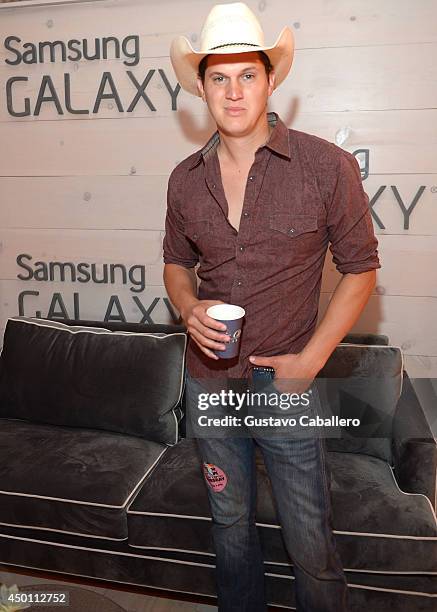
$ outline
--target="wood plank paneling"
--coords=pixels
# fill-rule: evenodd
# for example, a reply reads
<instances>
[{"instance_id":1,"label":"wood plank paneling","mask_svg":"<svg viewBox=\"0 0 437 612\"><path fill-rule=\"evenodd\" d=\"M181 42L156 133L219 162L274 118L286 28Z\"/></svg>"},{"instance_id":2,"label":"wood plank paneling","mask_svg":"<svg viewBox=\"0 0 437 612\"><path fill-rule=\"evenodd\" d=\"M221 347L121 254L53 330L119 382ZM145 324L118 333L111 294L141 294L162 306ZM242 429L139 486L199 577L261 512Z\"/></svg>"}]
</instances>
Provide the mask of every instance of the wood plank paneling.
<instances>
[{"instance_id":1,"label":"wood plank paneling","mask_svg":"<svg viewBox=\"0 0 437 612\"><path fill-rule=\"evenodd\" d=\"M128 284L124 285L120 283L100 285L97 289L94 284L89 284L54 282L23 281L13 280L0 280L0 317L6 326L7 317L19 315L19 295L23 292L35 292L23 294L22 299L22 315L31 317L72 318L90 319L101 321L110 319L134 322L174 323L171 307L166 306L166 294L164 286L156 286L145 289L140 295L132 292ZM178 314L173 310L177 320Z\"/></svg>"},{"instance_id":2,"label":"wood plank paneling","mask_svg":"<svg viewBox=\"0 0 437 612\"><path fill-rule=\"evenodd\" d=\"M280 105L293 104L304 108L308 112L414 109L435 108L435 69L434 58L437 54L437 42L387 46L382 54L379 46L350 47L346 53L344 47L310 49L297 51L290 75L274 96ZM103 73L110 72L120 98L122 111L128 109L137 90L127 71L132 72L138 82L142 84L150 69L156 69L145 90L152 104L162 114L167 116L172 113L171 97L158 68L164 71L172 89L176 87L177 81L168 57L144 57L139 67L127 67L122 60L85 61L77 63L69 62L50 65L44 64L9 66L2 64L0 70L1 81L14 76L24 76L28 81L14 84L13 93L14 111L19 112L24 110L24 98L29 97L32 116L35 106L43 75L50 74L64 114L59 116L54 103L43 104L40 115L18 118L18 121L48 119L80 120L89 115L76 115L66 112L65 97L64 73L69 73L73 108L88 110L90 119L95 117L93 110ZM199 101L182 90L176 98L181 101L181 108L198 109ZM102 100L102 116L117 117L120 112L113 100ZM155 113L146 102L140 100L133 111L134 116L150 117ZM0 120L12 120L5 107L1 107ZM107 84L105 92L110 91Z\"/></svg>"},{"instance_id":3,"label":"wood plank paneling","mask_svg":"<svg viewBox=\"0 0 437 612\"><path fill-rule=\"evenodd\" d=\"M63 228L61 233L55 229L9 229L2 232L0 267L0 278L4 280L14 280L18 274L28 276L29 272L15 261L18 253L27 253L32 259L24 258L23 263L35 270L36 262L43 261L72 262L76 265L81 261L98 264L100 270L103 263L123 263L127 269L133 266L144 266L147 286L161 285L163 266L161 256L163 232L158 230L122 229L73 229ZM377 273L378 278L375 295L383 295L427 297L437 297L437 241L434 236L407 236L385 235L379 237L379 249L382 267ZM328 251L323 278L322 291L333 291L341 278L334 265ZM427 272L419 275L416 270L423 270Z\"/></svg>"},{"instance_id":4,"label":"wood plank paneling","mask_svg":"<svg viewBox=\"0 0 437 612\"><path fill-rule=\"evenodd\" d=\"M42 263L48 268L50 262L71 262L76 270L73 277L69 266L64 267L64 284L72 288L84 286L83 280L85 276L81 274L78 265L83 261L86 265L85 270L89 271L92 264L96 264L96 278L102 278L104 264L124 264L128 279L130 270L132 280L126 284L131 284L138 290L144 285L149 287L162 285L162 244L163 232L154 230L120 230L65 229L61 232L50 229L3 230L0 248L0 280L20 280L24 290L34 276L40 278L44 275ZM60 279L60 266L54 265L53 280ZM118 268L114 273L115 280L121 278L122 272ZM94 291L101 290L94 284ZM27 255L17 261L21 254Z\"/></svg>"},{"instance_id":5,"label":"wood plank paneling","mask_svg":"<svg viewBox=\"0 0 437 612\"><path fill-rule=\"evenodd\" d=\"M437 356L437 335L434 331L437 308L437 298L431 297L372 295L359 320L352 330L359 332L381 333L388 335L391 344L400 346L405 354L429 356ZM332 293L321 293L319 321L325 312Z\"/></svg>"},{"instance_id":6,"label":"wood plank paneling","mask_svg":"<svg viewBox=\"0 0 437 612\"><path fill-rule=\"evenodd\" d=\"M0 191L2 195L2 205L0 211L0 226L4 228L97 229L120 230L124 229L163 230L165 218L168 175L133 175L127 176L116 176L20 177L0 177Z\"/></svg>"},{"instance_id":7,"label":"wood plank paneling","mask_svg":"<svg viewBox=\"0 0 437 612\"><path fill-rule=\"evenodd\" d=\"M146 310L152 307L150 315L154 322L172 322L171 313L163 299L166 295L164 286L152 286L137 296L125 285L103 285L97 290L93 284L77 286L60 282L45 283L36 281L0 280L0 287L0 318L5 321L7 317L18 315L17 296L22 291L36 291L39 295L30 295L24 299L25 315L47 317L54 293L60 293L68 316L74 315L75 293L79 293L78 302L79 313L82 318L103 320L112 296L117 294L121 309L127 320L139 322L145 314L142 308ZM358 332L370 332L387 334L392 344L400 346L407 355L430 357L437 357L437 335L429 332L434 329L437 309L437 298L374 295L370 299L354 330ZM321 293L319 320L326 310L331 293ZM55 299L55 311L61 311L60 301ZM114 303L112 313L116 315L118 303ZM158 301L154 304L156 297Z\"/></svg>"},{"instance_id":8,"label":"wood plank paneling","mask_svg":"<svg viewBox=\"0 0 437 612\"><path fill-rule=\"evenodd\" d=\"M385 0L381 4L373 0L365 2L358 0L312 0L308 2L289 2L282 0L270 0L264 4L264 10L259 12L265 31L269 38L274 39L278 29L278 23L287 23L295 27L295 36L300 48L329 46L344 47L374 44L384 46L396 44L408 44L416 42L436 42L437 32L433 24L435 20L435 0L420 0L414 4L414 15L411 11L411 4L397 0ZM256 11L260 4L255 1L249 3Z\"/></svg>"},{"instance_id":9,"label":"wood plank paneling","mask_svg":"<svg viewBox=\"0 0 437 612\"><path fill-rule=\"evenodd\" d=\"M109 0L98 3L2 10L0 28L2 39L14 34L26 42L116 36L139 35L140 63L129 67L121 59L7 66L5 48L0 47L0 80L4 102L0 106L0 136L4 153L0 170L0 332L8 316L17 314L18 293L28 289L39 293L25 299L26 315L40 311L45 317L54 294L60 292L71 317L76 292L83 317L102 319L112 295L117 295L127 320L141 320L141 308L151 308L154 321L171 321L171 315L163 300L161 248L164 224L167 177L177 162L201 147L215 128L201 101L181 91L177 98L178 113L171 110L171 98L157 69L163 68L173 88L177 84L168 56L170 42L176 34L186 34L197 48L201 24L216 0L184 0L183 6L174 0ZM289 127L315 134L350 150L369 149L369 177L362 183L371 200L380 193L373 210L383 268L378 273L378 285L355 330L385 333L404 349L413 374L429 375L436 372L437 346L436 316L437 308L437 122L435 57L437 53L437 4L432 0L422 0L414 5L396 0L379 3L374 0L318 0L297 4L285 0L247 1L263 23L267 41L272 43L286 22L295 30L296 54L291 75L270 99L270 108L277 111ZM52 105L44 104L38 117L11 118L5 106L5 80L13 75L29 76L29 82L17 84L13 100L19 108L27 94L33 108L43 74L51 74L63 106L64 73L70 73L73 107L92 109L103 71L111 72L126 110L136 90L128 76L129 69L142 82L149 69L156 69L145 91L157 110L153 112L142 100L131 113L118 111L113 101L104 99L97 115L57 115ZM34 261L117 263L145 266L146 288L137 295L119 280L113 284L18 280L17 254L28 253ZM328 255L322 288L320 317L340 277ZM405 213L419 190L421 195L407 222Z\"/></svg>"},{"instance_id":10,"label":"wood plank paneling","mask_svg":"<svg viewBox=\"0 0 437 612\"><path fill-rule=\"evenodd\" d=\"M420 0L414 4L414 13L411 12L411 3L397 0L386 0L382 3L372 0L364 3L360 0L314 0L298 3L285 0L270 0L264 3L257 0L246 0L246 4L255 12L262 22L268 44L273 44L283 24L288 24L294 28L297 48L335 46L407 44L422 42L437 42L437 32L435 26L435 0ZM193 46L197 48L201 25L216 0L184 0L183 5L177 0L135 0L105 0L105 2L84 4L78 12L77 7L56 7L25 9L32 19L22 19L23 11L2 9L1 18L5 28L14 26L12 30L24 40L47 40L81 37L93 39L97 35L102 36L136 34L141 35L141 48L158 44L162 40L161 54L167 55L170 42L175 35L182 34L192 39ZM50 26L46 23L50 18L54 21Z\"/></svg>"},{"instance_id":11,"label":"wood plank paneling","mask_svg":"<svg viewBox=\"0 0 437 612\"><path fill-rule=\"evenodd\" d=\"M0 177L0 191L2 195L2 205L0 209L0 226L4 228L113 229L143 229L164 230L168 174L154 175L136 173L128 176L102 176ZM364 182L364 189L373 200L383 186L385 188L374 202L374 212L377 216L374 225L377 234L415 236L437 236L437 187L434 193L432 187L437 185L437 175L371 175ZM400 197L404 206L408 210L422 186L426 186L411 212L404 213L396 195ZM408 229L404 228L408 219Z\"/></svg>"},{"instance_id":12,"label":"wood plank paneling","mask_svg":"<svg viewBox=\"0 0 437 612\"><path fill-rule=\"evenodd\" d=\"M379 235L379 255L382 267L377 272L377 283L374 291L375 295L430 297L437 298L437 251L437 240L435 236L394 235ZM328 251L323 274L322 291L333 291L342 277L337 271Z\"/></svg>"},{"instance_id":13,"label":"wood plank paneling","mask_svg":"<svg viewBox=\"0 0 437 612\"><path fill-rule=\"evenodd\" d=\"M168 174L176 163L193 152L193 144L180 138L175 152L175 140L178 128L178 118L173 116L166 119L142 119L132 118L128 121L116 120L67 121L12 123L1 123L2 142L8 153L1 170L3 176L60 176L95 175Z\"/></svg>"},{"instance_id":14,"label":"wood plank paneling","mask_svg":"<svg viewBox=\"0 0 437 612\"><path fill-rule=\"evenodd\" d=\"M415 379L428 378L437 380L437 356L411 355L407 354L405 357L405 368L411 378ZM437 409L434 404L434 419L437 413ZM437 437L437 430L435 434Z\"/></svg>"},{"instance_id":15,"label":"wood plank paneling","mask_svg":"<svg viewBox=\"0 0 437 612\"><path fill-rule=\"evenodd\" d=\"M63 176L92 175L169 174L175 164L201 147L213 132L213 124L205 117L197 117L179 111L167 118L139 118L77 121L17 122L0 124L2 142L9 155L1 160L0 176ZM437 174L435 155L437 148L437 109L424 111L364 113L356 117L333 113L327 115L324 130L319 136L333 142L339 129L350 126L351 132L342 147L352 152L360 148L370 148L371 174ZM276 103L271 105L291 127L317 135L318 123L313 116L302 115L298 122L290 122L290 117L280 111Z\"/></svg>"},{"instance_id":16,"label":"wood plank paneling","mask_svg":"<svg viewBox=\"0 0 437 612\"><path fill-rule=\"evenodd\" d=\"M11 276L15 267L15 253L30 253L47 261L51 260L64 261L72 260L76 261L105 262L116 262L121 261L132 264L156 264L162 262L162 232L154 230L90 230L66 229L61 232L49 229L30 229L26 230L2 230L2 256L0 265L1 277L5 274Z\"/></svg>"}]
</instances>

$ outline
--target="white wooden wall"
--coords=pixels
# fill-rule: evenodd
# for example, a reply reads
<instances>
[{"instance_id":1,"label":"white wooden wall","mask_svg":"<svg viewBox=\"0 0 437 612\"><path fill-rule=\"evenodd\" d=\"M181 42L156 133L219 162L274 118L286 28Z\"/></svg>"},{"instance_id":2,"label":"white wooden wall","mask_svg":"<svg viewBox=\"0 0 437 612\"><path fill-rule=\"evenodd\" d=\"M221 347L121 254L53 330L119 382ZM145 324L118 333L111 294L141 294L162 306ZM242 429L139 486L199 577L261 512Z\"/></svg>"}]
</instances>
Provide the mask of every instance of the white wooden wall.
<instances>
[{"instance_id":1,"label":"white wooden wall","mask_svg":"<svg viewBox=\"0 0 437 612\"><path fill-rule=\"evenodd\" d=\"M46 316L54 293L60 293L68 313L72 318L75 293L81 318L103 319L111 297L117 295L127 321L141 321L143 308L156 323L172 320L164 299L161 256L167 178L174 165L203 144L214 129L203 102L181 91L177 97L177 111L172 110L171 97L158 70L163 69L173 90L177 84L168 56L170 42L178 33L188 36L197 47L201 25L215 0L106 0L75 5L7 8L0 9L0 80L1 84L0 123L1 160L0 169L0 340L8 316L18 314L18 295L23 291L38 292L24 300L26 316ZM376 224L382 264L376 289L355 330L385 333L405 351L408 370L412 376L437 377L437 73L437 2L433 0L306 0L246 0L264 25L267 41L273 41L285 23L294 29L296 41L295 61L289 77L272 96L270 105L290 127L313 133L341 145L345 150L369 149L369 176L363 183L371 199L382 185L386 187L374 208L385 229ZM137 66L125 66L124 58L9 66L4 59L14 57L2 46L6 36L17 35L23 42L119 37L139 35L141 60ZM146 289L138 294L130 290L131 283L100 284L56 281L21 280L16 276L25 272L15 262L18 254L27 253L32 260L140 265L146 268ZM27 76L29 81L15 85L14 104L21 111L27 96L33 109L43 75L51 75L65 113L58 116L53 104L43 104L40 116L12 117L6 109L5 83L12 76ZM130 70L141 83L150 69L156 69L145 91L157 111L151 111L141 99L132 113L120 112L112 100L103 100L98 114L91 114L103 71L111 72L125 110L136 91L126 72ZM340 277L328 259L322 288L321 316ZM73 115L64 110L64 73L70 74L73 108L90 109L89 115ZM404 229L404 215L391 186L395 186L407 209L421 186L425 188Z\"/></svg>"}]
</instances>

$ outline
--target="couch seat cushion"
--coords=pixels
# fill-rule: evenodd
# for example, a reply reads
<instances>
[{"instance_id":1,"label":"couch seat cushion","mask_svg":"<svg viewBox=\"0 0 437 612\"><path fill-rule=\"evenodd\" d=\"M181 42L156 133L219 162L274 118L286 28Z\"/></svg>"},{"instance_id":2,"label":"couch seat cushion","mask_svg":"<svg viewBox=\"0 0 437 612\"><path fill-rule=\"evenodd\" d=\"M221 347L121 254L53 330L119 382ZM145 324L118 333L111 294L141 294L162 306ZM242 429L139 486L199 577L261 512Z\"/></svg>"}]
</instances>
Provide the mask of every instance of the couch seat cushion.
<instances>
[{"instance_id":1,"label":"couch seat cushion","mask_svg":"<svg viewBox=\"0 0 437 612\"><path fill-rule=\"evenodd\" d=\"M161 444L126 435L89 429L73 428L30 423L12 419L0 419L0 523L6 525L28 527L115 540L127 539L126 506L144 482L159 459L169 447Z\"/></svg>"},{"instance_id":2,"label":"couch seat cushion","mask_svg":"<svg viewBox=\"0 0 437 612\"><path fill-rule=\"evenodd\" d=\"M431 571L436 572L435 549L437 542L437 525L430 502L424 495L407 495L398 488L389 464L374 457L352 453L329 452L328 456L331 469L334 530L344 566L348 569L386 572ZM134 547L171 549L198 552L211 556L214 552L210 533L211 521L206 487L203 478L195 440L186 439L167 452L127 509L128 517L129 544ZM257 448L258 507L257 518L265 561L287 565L290 560L285 550L274 507L270 483L260 452Z\"/></svg>"}]
</instances>

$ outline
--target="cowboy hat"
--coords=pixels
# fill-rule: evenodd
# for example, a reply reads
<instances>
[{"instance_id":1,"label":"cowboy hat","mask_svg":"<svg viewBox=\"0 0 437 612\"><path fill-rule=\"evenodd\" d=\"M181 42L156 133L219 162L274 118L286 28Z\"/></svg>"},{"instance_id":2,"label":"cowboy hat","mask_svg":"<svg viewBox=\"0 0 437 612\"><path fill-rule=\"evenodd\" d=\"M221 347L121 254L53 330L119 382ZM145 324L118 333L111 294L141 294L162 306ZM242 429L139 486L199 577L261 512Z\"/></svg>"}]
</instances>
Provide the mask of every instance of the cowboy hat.
<instances>
[{"instance_id":1,"label":"cowboy hat","mask_svg":"<svg viewBox=\"0 0 437 612\"><path fill-rule=\"evenodd\" d=\"M288 27L284 27L273 46L265 46L264 35L260 23L255 15L246 4L239 2L227 4L218 4L212 8L206 19L200 35L200 51L195 51L186 37L180 35L172 41L170 53L171 62L181 87L193 95L200 96L197 86L198 65L204 56L211 54L224 54L263 51L269 58L275 72L275 89L285 79L292 65L294 50L294 40L292 30Z\"/></svg>"}]
</instances>

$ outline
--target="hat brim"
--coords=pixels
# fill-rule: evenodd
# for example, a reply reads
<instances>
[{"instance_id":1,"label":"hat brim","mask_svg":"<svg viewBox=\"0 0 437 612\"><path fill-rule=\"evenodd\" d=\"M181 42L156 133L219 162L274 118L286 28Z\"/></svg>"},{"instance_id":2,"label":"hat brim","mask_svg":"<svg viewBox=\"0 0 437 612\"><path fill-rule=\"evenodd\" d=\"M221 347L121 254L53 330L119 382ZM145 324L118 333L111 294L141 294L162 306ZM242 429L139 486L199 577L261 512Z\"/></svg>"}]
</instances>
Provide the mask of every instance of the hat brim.
<instances>
[{"instance_id":1,"label":"hat brim","mask_svg":"<svg viewBox=\"0 0 437 612\"><path fill-rule=\"evenodd\" d=\"M203 57L211 54L222 55L263 51L269 58L275 73L275 89L281 84L288 74L292 65L294 54L294 38L290 27L284 27L273 46L267 47L232 45L206 52L196 52L186 37L180 36L171 41L170 58L175 73L182 88L193 95L200 96L197 85L198 66Z\"/></svg>"}]
</instances>

